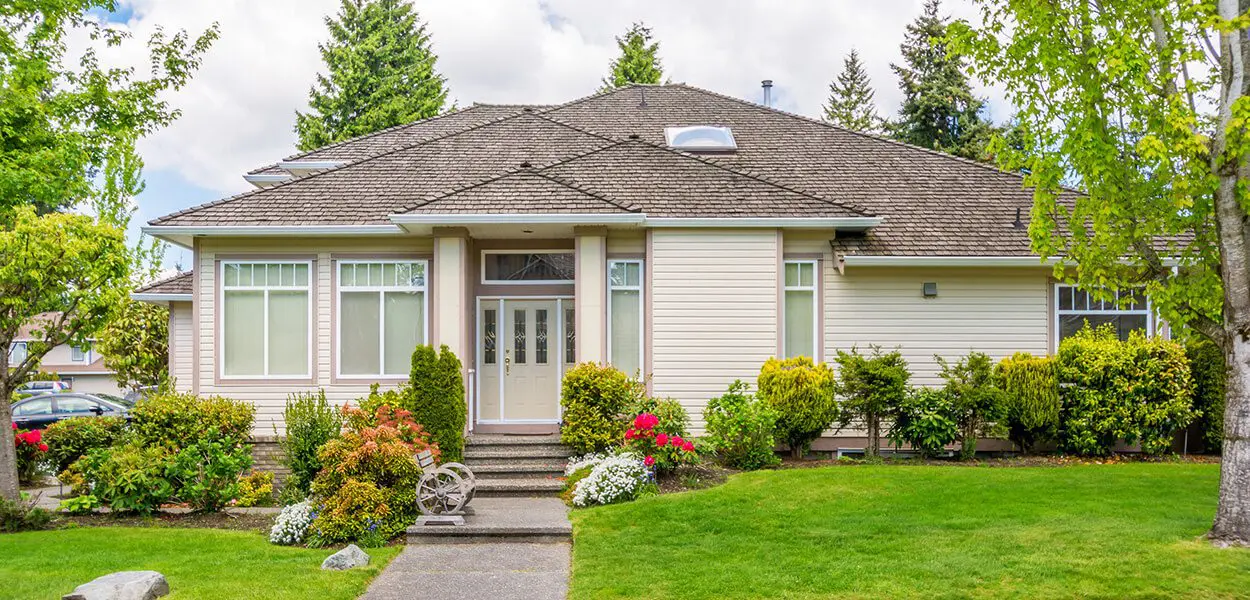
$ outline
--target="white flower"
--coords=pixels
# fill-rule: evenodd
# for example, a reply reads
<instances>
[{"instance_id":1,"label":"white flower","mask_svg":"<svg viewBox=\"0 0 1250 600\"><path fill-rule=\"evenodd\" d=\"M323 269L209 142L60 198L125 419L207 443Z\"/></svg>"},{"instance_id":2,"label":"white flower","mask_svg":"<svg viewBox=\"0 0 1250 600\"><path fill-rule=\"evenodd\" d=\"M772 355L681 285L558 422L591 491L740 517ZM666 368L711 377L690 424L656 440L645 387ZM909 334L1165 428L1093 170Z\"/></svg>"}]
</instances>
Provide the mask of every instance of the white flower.
<instances>
[{"instance_id":1,"label":"white flower","mask_svg":"<svg viewBox=\"0 0 1250 600\"><path fill-rule=\"evenodd\" d=\"M595 465L588 476L577 483L574 491L573 502L575 506L581 507L599 504L609 504L620 501L633 499L640 487L650 479L649 470L638 455L631 453L622 453L617 455L601 458Z\"/></svg>"},{"instance_id":2,"label":"white flower","mask_svg":"<svg viewBox=\"0 0 1250 600\"><path fill-rule=\"evenodd\" d=\"M308 500L284 507L272 526L269 539L271 543L285 545L294 545L303 542L307 531L314 519L312 508Z\"/></svg>"},{"instance_id":3,"label":"white flower","mask_svg":"<svg viewBox=\"0 0 1250 600\"><path fill-rule=\"evenodd\" d=\"M611 451L607 451L602 453L590 453L583 455L569 458L565 471L565 476L570 476L575 472L586 467L593 467L612 455Z\"/></svg>"}]
</instances>

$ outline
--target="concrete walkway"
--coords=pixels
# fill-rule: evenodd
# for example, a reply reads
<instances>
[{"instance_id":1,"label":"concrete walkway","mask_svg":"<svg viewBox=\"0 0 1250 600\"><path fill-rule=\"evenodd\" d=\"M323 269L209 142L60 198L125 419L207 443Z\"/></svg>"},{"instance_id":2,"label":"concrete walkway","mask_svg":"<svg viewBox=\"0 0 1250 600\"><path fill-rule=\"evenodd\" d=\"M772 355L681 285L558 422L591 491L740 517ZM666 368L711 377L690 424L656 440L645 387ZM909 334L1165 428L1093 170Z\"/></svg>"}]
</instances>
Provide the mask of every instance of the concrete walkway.
<instances>
[{"instance_id":1,"label":"concrete walkway","mask_svg":"<svg viewBox=\"0 0 1250 600\"><path fill-rule=\"evenodd\" d=\"M486 598L491 600L532 599L562 599L566 597L570 567L571 543L567 541L570 529L567 507L557 498L480 498L473 501L474 512L463 527L438 527L443 533L410 530L408 545L372 584L363 598L367 600Z\"/></svg>"}]
</instances>

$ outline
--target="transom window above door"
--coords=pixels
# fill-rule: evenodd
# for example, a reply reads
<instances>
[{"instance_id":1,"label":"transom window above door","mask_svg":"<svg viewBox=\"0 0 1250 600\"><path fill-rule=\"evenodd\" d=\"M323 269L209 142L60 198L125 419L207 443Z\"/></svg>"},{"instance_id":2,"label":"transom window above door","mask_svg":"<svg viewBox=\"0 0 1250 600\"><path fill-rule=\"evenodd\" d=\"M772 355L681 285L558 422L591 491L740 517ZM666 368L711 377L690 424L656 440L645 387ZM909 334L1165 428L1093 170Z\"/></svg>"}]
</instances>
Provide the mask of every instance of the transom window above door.
<instances>
[{"instance_id":1,"label":"transom window above door","mask_svg":"<svg viewBox=\"0 0 1250 600\"><path fill-rule=\"evenodd\" d=\"M487 251L482 252L482 282L486 284L566 284L574 282L575 262L574 253L570 251L505 251Z\"/></svg>"},{"instance_id":2,"label":"transom window above door","mask_svg":"<svg viewBox=\"0 0 1250 600\"><path fill-rule=\"evenodd\" d=\"M408 374L413 350L427 339L427 265L425 261L338 261L338 376L364 378L388 376L401 377Z\"/></svg>"}]
</instances>

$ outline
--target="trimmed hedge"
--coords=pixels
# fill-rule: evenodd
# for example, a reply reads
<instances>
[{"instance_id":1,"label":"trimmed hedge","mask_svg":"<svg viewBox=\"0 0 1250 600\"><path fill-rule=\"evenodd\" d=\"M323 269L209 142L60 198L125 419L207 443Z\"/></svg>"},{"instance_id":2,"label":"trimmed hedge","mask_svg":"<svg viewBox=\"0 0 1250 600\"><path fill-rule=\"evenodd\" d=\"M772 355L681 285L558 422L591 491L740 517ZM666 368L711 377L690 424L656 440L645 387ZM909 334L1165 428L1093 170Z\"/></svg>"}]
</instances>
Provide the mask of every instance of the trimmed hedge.
<instances>
[{"instance_id":1,"label":"trimmed hedge","mask_svg":"<svg viewBox=\"0 0 1250 600\"><path fill-rule=\"evenodd\" d=\"M579 364L565 373L561 389L561 402L563 418L561 429L561 442L570 447L575 454L583 454L601 451L622 441L627 425L626 414L632 407L637 406L645 395L645 386L611 366L587 362Z\"/></svg>"},{"instance_id":2,"label":"trimmed hedge","mask_svg":"<svg viewBox=\"0 0 1250 600\"><path fill-rule=\"evenodd\" d=\"M431 346L418 346L413 353L408 392L403 407L412 413L412 418L430 434L442 453L443 460L447 462L458 462L463 461L464 439L467 417L467 410L461 360L444 344L437 353Z\"/></svg>"},{"instance_id":3,"label":"trimmed hedge","mask_svg":"<svg viewBox=\"0 0 1250 600\"><path fill-rule=\"evenodd\" d=\"M57 474L65 471L76 461L94 449L110 447L126 433L126 421L119 417L74 417L51 424L43 431L43 442L49 446L48 456L54 463Z\"/></svg>"},{"instance_id":4,"label":"trimmed hedge","mask_svg":"<svg viewBox=\"0 0 1250 600\"><path fill-rule=\"evenodd\" d=\"M1204 338L1190 340L1186 347L1186 354L1189 360L1194 394L1193 406L1200 414L1194 423L1201 436L1205 452L1211 454L1221 454L1223 445L1226 379L1226 366L1224 352L1213 342Z\"/></svg>"},{"instance_id":5,"label":"trimmed hedge","mask_svg":"<svg viewBox=\"0 0 1250 600\"><path fill-rule=\"evenodd\" d=\"M770 358L763 366L757 380L757 396L776 411L778 416L775 428L777 437L788 444L794 457L799 458L810 448L811 442L817 438L839 418L839 407L835 395L835 379L833 371L823 362L818 364L808 357L796 357L782 360Z\"/></svg>"}]
</instances>

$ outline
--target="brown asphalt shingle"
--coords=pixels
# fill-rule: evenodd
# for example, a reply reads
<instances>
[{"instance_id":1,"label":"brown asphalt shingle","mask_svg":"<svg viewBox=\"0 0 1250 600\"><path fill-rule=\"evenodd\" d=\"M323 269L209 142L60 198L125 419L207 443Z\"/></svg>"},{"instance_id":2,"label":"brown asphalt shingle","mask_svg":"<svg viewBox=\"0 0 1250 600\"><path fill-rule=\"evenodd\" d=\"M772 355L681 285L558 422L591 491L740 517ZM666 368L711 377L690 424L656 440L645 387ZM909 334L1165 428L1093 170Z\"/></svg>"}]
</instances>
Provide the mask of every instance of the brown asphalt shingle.
<instances>
[{"instance_id":1,"label":"brown asphalt shingle","mask_svg":"<svg viewBox=\"0 0 1250 600\"><path fill-rule=\"evenodd\" d=\"M191 294L193 290L193 271L187 271L170 277L147 284L135 290L134 293L143 294Z\"/></svg>"}]
</instances>

